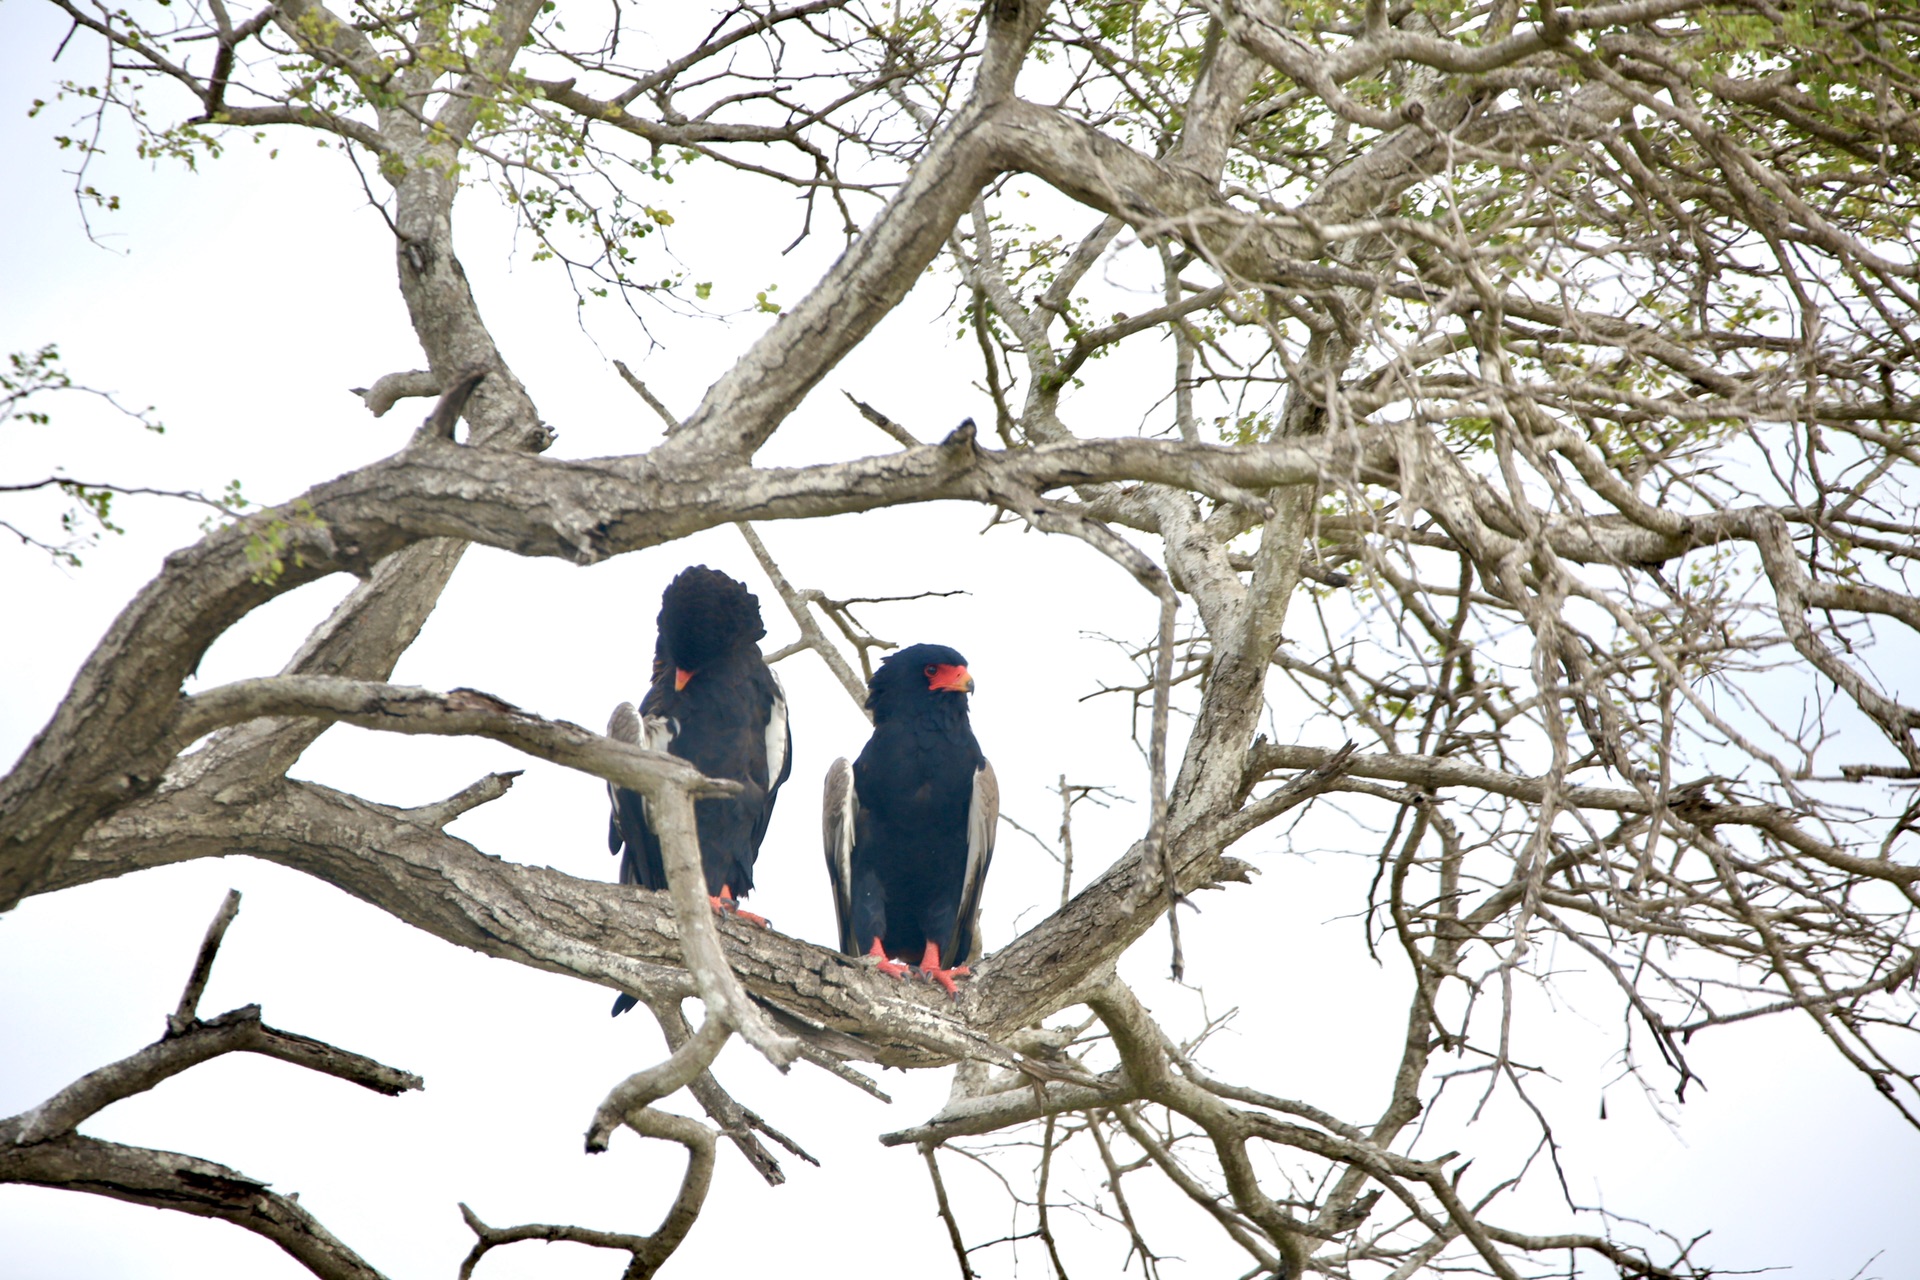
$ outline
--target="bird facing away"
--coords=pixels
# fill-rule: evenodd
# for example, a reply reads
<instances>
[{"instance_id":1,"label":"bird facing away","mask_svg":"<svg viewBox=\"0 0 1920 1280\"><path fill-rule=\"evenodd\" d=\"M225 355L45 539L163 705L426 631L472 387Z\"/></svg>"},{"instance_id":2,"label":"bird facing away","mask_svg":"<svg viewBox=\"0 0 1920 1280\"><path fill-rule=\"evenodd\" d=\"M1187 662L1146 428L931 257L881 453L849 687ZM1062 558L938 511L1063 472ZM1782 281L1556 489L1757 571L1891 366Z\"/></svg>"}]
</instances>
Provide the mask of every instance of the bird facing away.
<instances>
[{"instance_id":1,"label":"bird facing away","mask_svg":"<svg viewBox=\"0 0 1920 1280\"><path fill-rule=\"evenodd\" d=\"M763 918L739 911L736 902L752 891L754 866L779 789L791 770L791 743L786 700L756 644L765 634L757 600L742 583L700 564L682 571L663 592L650 687L636 716L630 703L616 709L609 734L686 760L706 775L742 783L740 794L696 800L696 827L707 888L715 908L764 925ZM610 850L621 855L619 881L661 891L668 887L659 839L649 824L645 799L631 790L610 787L612 806L608 838ZM634 1006L635 998L622 994L613 1006L615 1016Z\"/></svg>"},{"instance_id":2,"label":"bird facing away","mask_svg":"<svg viewBox=\"0 0 1920 1280\"><path fill-rule=\"evenodd\" d=\"M827 775L823 819L825 850L838 915L842 953L878 957L880 971L902 978L910 961L956 996L955 975L966 974L974 947L981 890L993 851L998 815L998 785L968 723L968 696L975 687L962 654L943 646L920 643L887 656L869 683L868 707L874 718L873 734L855 763L837 759Z\"/></svg>"}]
</instances>

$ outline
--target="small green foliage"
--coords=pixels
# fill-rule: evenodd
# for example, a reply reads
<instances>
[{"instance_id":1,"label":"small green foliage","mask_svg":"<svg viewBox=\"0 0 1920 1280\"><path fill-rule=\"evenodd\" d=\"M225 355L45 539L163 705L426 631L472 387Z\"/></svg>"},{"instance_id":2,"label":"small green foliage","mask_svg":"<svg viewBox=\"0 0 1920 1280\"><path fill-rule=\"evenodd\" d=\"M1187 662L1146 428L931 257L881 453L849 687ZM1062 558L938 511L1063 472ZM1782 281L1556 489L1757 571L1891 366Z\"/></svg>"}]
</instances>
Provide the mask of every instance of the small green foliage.
<instances>
[{"instance_id":1,"label":"small green foliage","mask_svg":"<svg viewBox=\"0 0 1920 1280\"><path fill-rule=\"evenodd\" d=\"M1235 445L1245 445L1263 443L1271 440L1278 425L1277 419L1271 413L1261 412L1241 413L1235 418L1218 417L1214 421L1224 443Z\"/></svg>"},{"instance_id":2,"label":"small green foliage","mask_svg":"<svg viewBox=\"0 0 1920 1280\"><path fill-rule=\"evenodd\" d=\"M89 487L78 482L60 481L57 488L79 503L103 531L121 535L126 531L111 520L111 510L114 494L110 489ZM62 530L70 535L76 533L80 522L80 511L70 509L61 516Z\"/></svg>"},{"instance_id":3,"label":"small green foliage","mask_svg":"<svg viewBox=\"0 0 1920 1280\"><path fill-rule=\"evenodd\" d=\"M60 365L60 357L55 344L47 344L34 353L9 353L7 371L0 374L0 424L17 415L36 425L47 425L51 418L45 410L20 408L26 400L37 393L71 389L71 378Z\"/></svg>"},{"instance_id":4,"label":"small green foliage","mask_svg":"<svg viewBox=\"0 0 1920 1280\"><path fill-rule=\"evenodd\" d=\"M236 478L228 481L219 495L207 500L219 510L202 521L201 528L203 532L211 532L216 528L237 518L250 506L254 505L243 493L241 481Z\"/></svg>"},{"instance_id":5,"label":"small green foliage","mask_svg":"<svg viewBox=\"0 0 1920 1280\"><path fill-rule=\"evenodd\" d=\"M0 372L0 426L17 417L32 424L44 426L51 422L51 415L45 408L24 408L29 399L46 394L71 391L89 394L104 400L119 412L140 422L149 432L164 434L165 426L152 416L153 407L135 411L124 407L109 394L75 383L64 367L56 344L49 343L33 352L17 352L8 354L5 370Z\"/></svg>"},{"instance_id":6,"label":"small green foliage","mask_svg":"<svg viewBox=\"0 0 1920 1280\"><path fill-rule=\"evenodd\" d=\"M295 567L304 567L304 559L297 548L291 549L296 532L301 530L320 531L326 528L325 522L315 513L307 499L301 498L273 512L264 512L255 517L244 551L247 562L254 567L249 579L257 584L272 585L285 573L289 559Z\"/></svg>"}]
</instances>

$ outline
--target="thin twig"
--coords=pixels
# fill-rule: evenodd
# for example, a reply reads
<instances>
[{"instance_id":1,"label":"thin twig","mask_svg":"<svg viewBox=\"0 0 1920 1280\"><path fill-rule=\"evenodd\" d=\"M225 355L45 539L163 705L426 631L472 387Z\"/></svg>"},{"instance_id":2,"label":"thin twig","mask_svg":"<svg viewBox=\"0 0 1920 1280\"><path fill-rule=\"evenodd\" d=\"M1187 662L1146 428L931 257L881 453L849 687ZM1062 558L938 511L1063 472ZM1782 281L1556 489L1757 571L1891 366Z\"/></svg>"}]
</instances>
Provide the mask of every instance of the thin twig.
<instances>
[{"instance_id":1,"label":"thin twig","mask_svg":"<svg viewBox=\"0 0 1920 1280\"><path fill-rule=\"evenodd\" d=\"M621 361L617 359L613 362L616 370L627 383L664 422L667 434L671 434L679 428L680 422L660 399Z\"/></svg>"},{"instance_id":2,"label":"thin twig","mask_svg":"<svg viewBox=\"0 0 1920 1280\"><path fill-rule=\"evenodd\" d=\"M751 524L743 521L735 524L801 631L802 643L819 655L863 714L871 715L866 709L867 692L864 683L815 620L803 594L795 589L781 571Z\"/></svg>"},{"instance_id":3,"label":"thin twig","mask_svg":"<svg viewBox=\"0 0 1920 1280\"><path fill-rule=\"evenodd\" d=\"M925 1144L920 1149L926 1163L935 1193L938 1211L947 1229L948 1237L961 1273L962 1280L976 1280L976 1274L971 1268L966 1247L951 1206L937 1162L934 1144Z\"/></svg>"},{"instance_id":4,"label":"thin twig","mask_svg":"<svg viewBox=\"0 0 1920 1280\"><path fill-rule=\"evenodd\" d=\"M241 895L237 889L229 889L206 932L176 1011L167 1020L169 1036L181 1035L197 1023L197 1005L210 978L211 971L225 933L235 917L240 905Z\"/></svg>"},{"instance_id":5,"label":"thin twig","mask_svg":"<svg viewBox=\"0 0 1920 1280\"><path fill-rule=\"evenodd\" d=\"M1180 900L1166 840L1166 822L1168 806L1166 771L1166 753L1174 652L1174 632L1177 598L1169 591L1161 600L1153 698L1152 723L1149 754L1153 811L1148 839L1159 861L1171 947L1170 969L1173 981L1183 981L1184 967L1177 910Z\"/></svg>"},{"instance_id":6,"label":"thin twig","mask_svg":"<svg viewBox=\"0 0 1920 1280\"><path fill-rule=\"evenodd\" d=\"M921 446L923 442L919 440L908 431L879 410L855 397L851 392L842 392L854 404L864 418L899 443L908 448L916 448Z\"/></svg>"}]
</instances>

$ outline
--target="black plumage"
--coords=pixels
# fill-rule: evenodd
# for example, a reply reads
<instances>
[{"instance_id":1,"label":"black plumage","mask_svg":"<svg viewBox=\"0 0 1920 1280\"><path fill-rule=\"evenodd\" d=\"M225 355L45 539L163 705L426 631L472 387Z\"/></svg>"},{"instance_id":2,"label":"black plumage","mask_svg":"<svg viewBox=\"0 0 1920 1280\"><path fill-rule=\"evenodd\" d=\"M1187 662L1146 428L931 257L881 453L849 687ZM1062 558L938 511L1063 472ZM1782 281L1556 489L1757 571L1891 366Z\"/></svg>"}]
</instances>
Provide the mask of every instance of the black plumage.
<instances>
[{"instance_id":1,"label":"black plumage","mask_svg":"<svg viewBox=\"0 0 1920 1280\"><path fill-rule=\"evenodd\" d=\"M920 644L887 656L869 683L868 706L874 718L874 732L855 763L837 760L828 773L823 820L826 854L840 924L840 950L849 955L879 955L882 971L902 976L905 959L957 995L952 975L964 971L974 949L981 890L992 855L998 812L997 783L968 722L968 698L974 686L963 656L944 646Z\"/></svg>"},{"instance_id":2,"label":"black plumage","mask_svg":"<svg viewBox=\"0 0 1920 1280\"><path fill-rule=\"evenodd\" d=\"M765 634L757 600L741 582L701 565L680 573L663 592L651 683L636 717L629 703L616 710L611 733L685 759L710 777L732 779L744 787L739 795L696 800L696 826L707 887L717 909L736 912L735 902L752 891L755 862L779 791L791 769L791 738L784 695L756 645ZM631 790L610 788L613 803L608 836L610 850L621 855L620 882L663 891L668 885L659 842L649 823L643 798ZM634 999L623 994L613 1008L616 1015L633 1006Z\"/></svg>"}]
</instances>

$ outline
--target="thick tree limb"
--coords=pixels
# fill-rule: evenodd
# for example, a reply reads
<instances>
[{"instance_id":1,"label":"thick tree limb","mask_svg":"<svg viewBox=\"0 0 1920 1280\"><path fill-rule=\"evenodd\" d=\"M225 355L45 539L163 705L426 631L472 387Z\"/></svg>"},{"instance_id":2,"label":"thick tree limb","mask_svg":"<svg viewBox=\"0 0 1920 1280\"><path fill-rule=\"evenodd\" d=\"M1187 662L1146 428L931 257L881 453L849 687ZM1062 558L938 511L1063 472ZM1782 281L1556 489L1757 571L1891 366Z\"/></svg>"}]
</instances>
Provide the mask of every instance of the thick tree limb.
<instances>
[{"instance_id":1,"label":"thick tree limb","mask_svg":"<svg viewBox=\"0 0 1920 1280\"><path fill-rule=\"evenodd\" d=\"M333 571L358 570L424 538L454 538L591 561L748 515L786 518L953 497L985 498L996 485L1043 489L1098 476L1203 484L1212 476L1238 489L1301 482L1321 474L1322 458L1300 447L1218 448L1117 440L998 454L976 449L968 439L859 462L790 471L730 471L723 480L676 481L640 459L606 465L563 463L427 439L373 467L320 487L296 502L251 516L171 558L166 569L131 603L87 662L55 717L0 786L0 910L20 898L93 820L156 786L172 753L160 727L172 720L180 685L215 637L264 601ZM272 574L260 568L262 545L276 549Z\"/></svg>"},{"instance_id":2,"label":"thick tree limb","mask_svg":"<svg viewBox=\"0 0 1920 1280\"><path fill-rule=\"evenodd\" d=\"M294 1201L227 1167L187 1155L104 1142L69 1132L29 1146L0 1145L0 1181L87 1192L142 1205L224 1220L274 1242L321 1280L383 1280L382 1276Z\"/></svg>"},{"instance_id":3,"label":"thick tree limb","mask_svg":"<svg viewBox=\"0 0 1920 1280\"><path fill-rule=\"evenodd\" d=\"M189 742L216 728L264 716L309 716L375 730L450 736L481 736L504 742L530 754L651 795L662 788L678 788L694 795L731 795L739 784L708 778L679 758L598 735L570 722L543 720L482 691L460 688L447 693L333 677L292 675L242 681L213 688L182 702L175 739Z\"/></svg>"}]
</instances>

